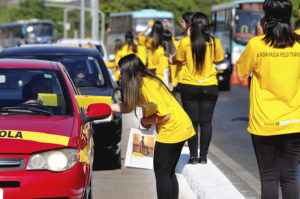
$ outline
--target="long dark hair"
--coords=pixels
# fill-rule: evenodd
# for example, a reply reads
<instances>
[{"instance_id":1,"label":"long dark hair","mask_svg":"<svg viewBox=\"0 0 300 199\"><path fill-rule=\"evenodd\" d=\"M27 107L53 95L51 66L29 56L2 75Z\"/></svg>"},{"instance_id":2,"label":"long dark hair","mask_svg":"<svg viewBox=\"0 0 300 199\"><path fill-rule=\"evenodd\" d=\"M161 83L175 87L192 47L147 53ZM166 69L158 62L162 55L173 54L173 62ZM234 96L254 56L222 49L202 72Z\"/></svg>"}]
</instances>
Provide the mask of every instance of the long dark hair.
<instances>
[{"instance_id":1,"label":"long dark hair","mask_svg":"<svg viewBox=\"0 0 300 199\"><path fill-rule=\"evenodd\" d=\"M183 14L182 17L182 18L185 22L187 26L187 30L191 25L191 21L193 14L192 12L187 12Z\"/></svg>"},{"instance_id":2,"label":"long dark hair","mask_svg":"<svg viewBox=\"0 0 300 199\"><path fill-rule=\"evenodd\" d=\"M130 54L120 59L121 60L117 63L121 69L121 85L123 93L123 102L126 106L131 108L134 109L142 103L141 86L142 82L142 78L146 76L157 80L158 81L168 90L168 89L161 80L157 77L151 72L150 72L140 59L135 55L134 54Z\"/></svg>"},{"instance_id":3,"label":"long dark hair","mask_svg":"<svg viewBox=\"0 0 300 199\"><path fill-rule=\"evenodd\" d=\"M209 33L209 23L208 18L205 14L201 12L198 12L193 15L192 19L191 30L191 37L190 35L193 59L196 63L196 72L200 73L202 70L203 64L205 61L205 55L207 46L207 42L211 45L212 45L211 38L213 39L213 43L215 43L214 41L214 37L212 37Z\"/></svg>"},{"instance_id":4,"label":"long dark hair","mask_svg":"<svg viewBox=\"0 0 300 199\"><path fill-rule=\"evenodd\" d=\"M153 46L155 50L156 49L161 45L162 45L163 40L163 36L164 28L163 23L160 21L155 21L153 25L149 36L152 38L152 48Z\"/></svg>"},{"instance_id":5,"label":"long dark hair","mask_svg":"<svg viewBox=\"0 0 300 199\"><path fill-rule=\"evenodd\" d=\"M118 39L115 40L114 47L114 51L116 54L117 51L122 49L123 45L123 44L122 40L118 38Z\"/></svg>"},{"instance_id":6,"label":"long dark hair","mask_svg":"<svg viewBox=\"0 0 300 199\"><path fill-rule=\"evenodd\" d=\"M128 44L129 48L130 46L132 50L135 54L137 51L137 47L135 43L134 44L133 35L131 32L126 32L125 35L125 43Z\"/></svg>"},{"instance_id":7,"label":"long dark hair","mask_svg":"<svg viewBox=\"0 0 300 199\"><path fill-rule=\"evenodd\" d=\"M292 4L290 0L265 0L263 7L265 14L265 20L264 29L266 33L264 40L266 44L270 44L270 46L274 46L274 48L284 48L293 46L296 41L300 43L300 36L296 34L292 28L290 23L292 12Z\"/></svg>"}]
</instances>

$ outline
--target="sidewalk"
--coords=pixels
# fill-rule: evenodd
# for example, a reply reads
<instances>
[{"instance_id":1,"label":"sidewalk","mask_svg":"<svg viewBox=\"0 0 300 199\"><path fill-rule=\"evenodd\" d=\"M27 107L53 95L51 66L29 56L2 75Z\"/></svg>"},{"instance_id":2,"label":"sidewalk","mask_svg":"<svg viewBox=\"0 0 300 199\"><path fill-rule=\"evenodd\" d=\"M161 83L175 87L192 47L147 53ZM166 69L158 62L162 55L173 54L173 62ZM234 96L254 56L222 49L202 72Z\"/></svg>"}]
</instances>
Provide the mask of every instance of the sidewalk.
<instances>
[{"instance_id":1,"label":"sidewalk","mask_svg":"<svg viewBox=\"0 0 300 199\"><path fill-rule=\"evenodd\" d=\"M207 164L197 164L195 165L187 164L189 157L189 150L187 146L184 146L179 160L176 168L176 172L182 175L188 183L190 187L194 193L197 199L245 199L245 197L239 193L239 192L232 184L216 166L209 160Z\"/></svg>"}]
</instances>

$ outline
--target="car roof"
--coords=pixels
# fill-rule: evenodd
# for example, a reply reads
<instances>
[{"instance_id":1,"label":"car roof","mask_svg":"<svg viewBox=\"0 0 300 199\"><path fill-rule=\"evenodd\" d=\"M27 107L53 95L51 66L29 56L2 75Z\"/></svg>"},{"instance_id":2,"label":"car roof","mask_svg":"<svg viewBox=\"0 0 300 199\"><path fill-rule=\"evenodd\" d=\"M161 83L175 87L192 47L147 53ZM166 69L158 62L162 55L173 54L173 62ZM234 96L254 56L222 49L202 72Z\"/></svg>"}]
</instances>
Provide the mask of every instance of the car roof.
<instances>
[{"instance_id":1,"label":"car roof","mask_svg":"<svg viewBox=\"0 0 300 199\"><path fill-rule=\"evenodd\" d=\"M58 70L58 67L62 67L58 62L39 60L18 59L0 59L0 68L26 68L45 69L53 69Z\"/></svg>"},{"instance_id":2,"label":"car roof","mask_svg":"<svg viewBox=\"0 0 300 199\"><path fill-rule=\"evenodd\" d=\"M48 54L62 54L75 55L79 55L77 54L83 55L98 56L102 58L99 52L95 49L86 48L74 47L67 46L53 45L24 45L24 46L9 48L3 49L0 54L0 57L19 55Z\"/></svg>"},{"instance_id":3,"label":"car roof","mask_svg":"<svg viewBox=\"0 0 300 199\"><path fill-rule=\"evenodd\" d=\"M57 43L68 44L86 44L99 45L103 45L103 43L101 41L89 39L72 39L68 38L66 39L62 39L57 41Z\"/></svg>"},{"instance_id":4,"label":"car roof","mask_svg":"<svg viewBox=\"0 0 300 199\"><path fill-rule=\"evenodd\" d=\"M106 48L102 41L98 40L86 39L79 39L69 38L66 38L58 40L56 44L58 45L73 46L77 46L87 48L99 48L96 46L100 46L101 50L102 49L100 54L103 54L103 58L105 62L106 61L108 60Z\"/></svg>"}]
</instances>

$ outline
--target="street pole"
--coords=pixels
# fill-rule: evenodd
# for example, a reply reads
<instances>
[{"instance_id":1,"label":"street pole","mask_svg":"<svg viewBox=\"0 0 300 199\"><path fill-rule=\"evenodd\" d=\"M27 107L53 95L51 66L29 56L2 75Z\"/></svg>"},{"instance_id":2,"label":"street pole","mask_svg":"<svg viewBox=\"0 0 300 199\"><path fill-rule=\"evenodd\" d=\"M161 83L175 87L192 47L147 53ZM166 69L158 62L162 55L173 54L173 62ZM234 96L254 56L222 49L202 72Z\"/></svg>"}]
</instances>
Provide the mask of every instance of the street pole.
<instances>
[{"instance_id":1,"label":"street pole","mask_svg":"<svg viewBox=\"0 0 300 199\"><path fill-rule=\"evenodd\" d=\"M83 39L85 38L85 0L81 0L81 10L80 25L80 38Z\"/></svg>"},{"instance_id":2,"label":"street pole","mask_svg":"<svg viewBox=\"0 0 300 199\"><path fill-rule=\"evenodd\" d=\"M67 27L67 22L68 8L64 8L64 38L67 38L67 28L66 25Z\"/></svg>"},{"instance_id":3,"label":"street pole","mask_svg":"<svg viewBox=\"0 0 300 199\"><path fill-rule=\"evenodd\" d=\"M77 10L81 10L82 13L82 8L81 6L73 5L59 4L45 3L45 6L49 7L64 8L64 9L68 8L68 11L75 9ZM98 16L100 13L101 17L101 34L100 39L103 43L104 42L105 32L105 14L101 10L97 10ZM84 7L84 10L88 12L91 12L92 8L88 8ZM84 26L83 24L83 28L84 30ZM77 39L77 35L76 33L76 37ZM84 31L83 32L84 34ZM84 36L83 37L84 39Z\"/></svg>"},{"instance_id":4,"label":"street pole","mask_svg":"<svg viewBox=\"0 0 300 199\"><path fill-rule=\"evenodd\" d=\"M92 35L91 35L93 40L99 40L99 17L98 13L99 5L99 0L91 0L91 17L92 21L91 25Z\"/></svg>"},{"instance_id":5,"label":"street pole","mask_svg":"<svg viewBox=\"0 0 300 199\"><path fill-rule=\"evenodd\" d=\"M100 9L99 12L101 15L101 38L100 36L102 43L104 43L104 39L105 35L104 36L105 32L105 15Z\"/></svg>"}]
</instances>

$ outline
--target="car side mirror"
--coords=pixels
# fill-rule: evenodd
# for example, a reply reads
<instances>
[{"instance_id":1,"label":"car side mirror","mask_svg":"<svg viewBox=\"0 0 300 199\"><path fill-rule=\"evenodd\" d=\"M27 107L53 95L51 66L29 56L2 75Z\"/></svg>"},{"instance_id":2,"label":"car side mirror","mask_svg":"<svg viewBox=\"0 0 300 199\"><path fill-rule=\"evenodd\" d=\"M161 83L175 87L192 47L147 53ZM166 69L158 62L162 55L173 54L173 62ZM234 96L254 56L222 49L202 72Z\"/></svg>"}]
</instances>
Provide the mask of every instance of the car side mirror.
<instances>
[{"instance_id":1,"label":"car side mirror","mask_svg":"<svg viewBox=\"0 0 300 199\"><path fill-rule=\"evenodd\" d=\"M111 114L111 108L108 104L102 103L98 103L94 104L90 104L88 107L87 113L86 113L84 118L84 122L87 122L95 120L101 120L106 118L110 116Z\"/></svg>"}]
</instances>

